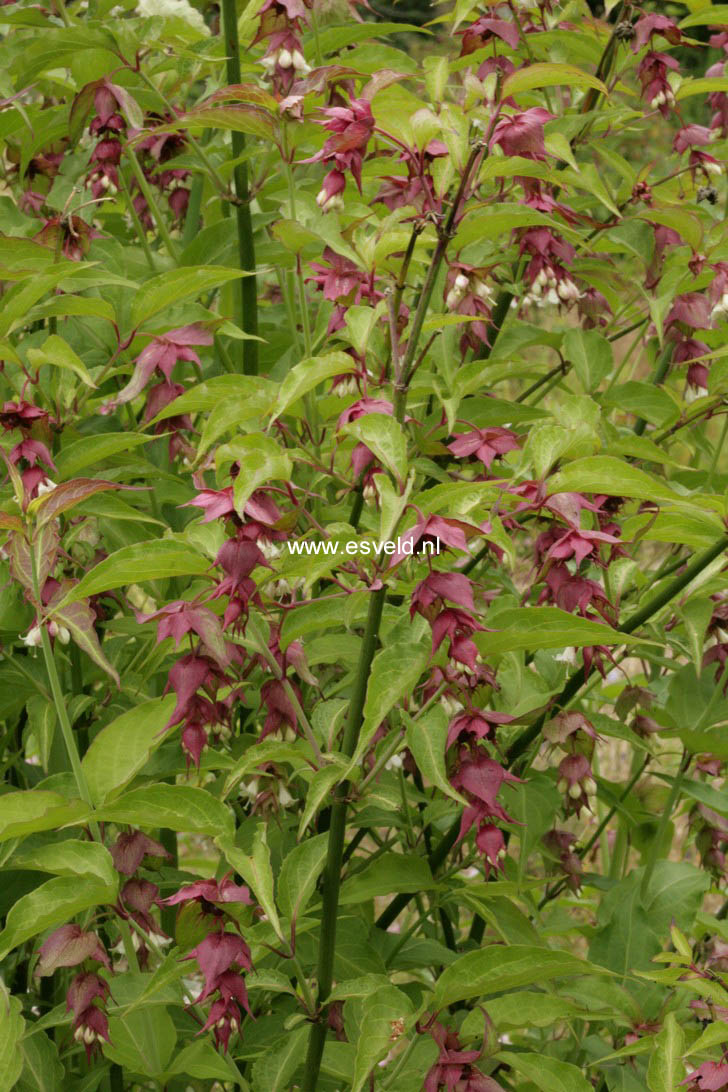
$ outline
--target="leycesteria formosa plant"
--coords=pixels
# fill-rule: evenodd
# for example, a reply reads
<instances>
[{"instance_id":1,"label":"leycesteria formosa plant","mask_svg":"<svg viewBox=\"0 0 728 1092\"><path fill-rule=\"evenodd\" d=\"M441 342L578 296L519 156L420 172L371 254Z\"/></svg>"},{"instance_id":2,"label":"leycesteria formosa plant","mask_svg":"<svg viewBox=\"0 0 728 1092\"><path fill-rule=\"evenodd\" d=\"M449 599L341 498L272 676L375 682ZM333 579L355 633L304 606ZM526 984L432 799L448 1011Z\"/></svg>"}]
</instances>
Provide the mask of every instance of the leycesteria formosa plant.
<instances>
[{"instance_id":1,"label":"leycesteria formosa plant","mask_svg":"<svg viewBox=\"0 0 728 1092\"><path fill-rule=\"evenodd\" d=\"M622 0L472 0L388 11L358 0L121 0L6 0L2 12L0 256L0 1092L244 1089L253 1092L701 1092L728 1089L728 458L728 187L728 7L705 0L663 3Z\"/></svg>"}]
</instances>

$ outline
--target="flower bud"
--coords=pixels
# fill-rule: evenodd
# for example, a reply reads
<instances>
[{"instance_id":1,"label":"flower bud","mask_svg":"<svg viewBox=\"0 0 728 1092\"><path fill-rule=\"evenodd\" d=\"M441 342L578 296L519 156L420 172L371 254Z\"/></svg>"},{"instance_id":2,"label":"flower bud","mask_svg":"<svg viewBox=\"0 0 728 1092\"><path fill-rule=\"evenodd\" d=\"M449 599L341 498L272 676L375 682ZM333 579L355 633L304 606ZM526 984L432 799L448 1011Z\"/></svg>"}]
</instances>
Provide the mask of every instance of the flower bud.
<instances>
[{"instance_id":1,"label":"flower bud","mask_svg":"<svg viewBox=\"0 0 728 1092\"><path fill-rule=\"evenodd\" d=\"M28 647L40 647L42 643L41 629L38 625L34 625L22 639L22 642Z\"/></svg>"},{"instance_id":2,"label":"flower bud","mask_svg":"<svg viewBox=\"0 0 728 1092\"><path fill-rule=\"evenodd\" d=\"M474 287L475 294L485 303L490 303L494 297L491 289L485 282L476 279Z\"/></svg>"},{"instance_id":3,"label":"flower bud","mask_svg":"<svg viewBox=\"0 0 728 1092\"><path fill-rule=\"evenodd\" d=\"M301 52L297 49L294 49L291 55L292 67L303 74L307 74L311 71L310 67L305 60Z\"/></svg>"},{"instance_id":4,"label":"flower bud","mask_svg":"<svg viewBox=\"0 0 728 1092\"><path fill-rule=\"evenodd\" d=\"M287 69L293 67L293 59L289 49L284 48L279 51L277 58L278 66L283 69Z\"/></svg>"}]
</instances>

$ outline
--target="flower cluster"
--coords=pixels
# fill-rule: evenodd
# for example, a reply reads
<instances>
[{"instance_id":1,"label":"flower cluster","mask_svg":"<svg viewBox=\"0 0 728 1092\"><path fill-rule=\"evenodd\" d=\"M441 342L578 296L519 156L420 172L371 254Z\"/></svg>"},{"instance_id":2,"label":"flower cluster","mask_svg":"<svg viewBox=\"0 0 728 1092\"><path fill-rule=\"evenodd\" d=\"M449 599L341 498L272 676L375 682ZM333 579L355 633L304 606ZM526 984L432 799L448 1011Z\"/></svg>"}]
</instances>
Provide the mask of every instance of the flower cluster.
<instances>
[{"instance_id":1,"label":"flower cluster","mask_svg":"<svg viewBox=\"0 0 728 1092\"><path fill-rule=\"evenodd\" d=\"M277 94L282 97L289 96L295 80L312 71L304 58L301 36L307 21L306 4L300 0L265 0L259 11L259 27L253 43L267 40L266 52L260 62L266 71Z\"/></svg>"},{"instance_id":2,"label":"flower cluster","mask_svg":"<svg viewBox=\"0 0 728 1092\"><path fill-rule=\"evenodd\" d=\"M100 1041L110 1042L108 1019L104 1008L110 995L109 983L95 970L81 970L72 980L66 993L66 1010L73 1013L73 1036L76 1042L83 1043L89 1063L94 1051L99 1048ZM111 971L111 964L105 948L94 932L82 930L80 926L68 923L54 931L41 946L35 972L36 977L50 976L59 968L78 967L85 963L101 964L107 971Z\"/></svg>"},{"instance_id":3,"label":"flower cluster","mask_svg":"<svg viewBox=\"0 0 728 1092\"><path fill-rule=\"evenodd\" d=\"M161 907L159 886L142 874L137 874L140 869L157 867L171 856L160 843L137 830L119 833L115 843L111 848L111 855L116 869L125 879L115 911L123 918L132 919L145 933L164 938L165 934L157 920L152 915L152 907ZM142 967L147 964L149 952L139 934L135 932L134 939L139 962Z\"/></svg>"},{"instance_id":4,"label":"flower cluster","mask_svg":"<svg viewBox=\"0 0 728 1092\"><path fill-rule=\"evenodd\" d=\"M348 105L337 105L324 109L325 119L318 122L331 134L317 153L302 162L323 162L331 168L316 199L323 212L343 207L342 193L346 184L346 171L350 172L360 192L363 158L374 129L374 119L369 100L362 98L351 98Z\"/></svg>"},{"instance_id":5,"label":"flower cluster","mask_svg":"<svg viewBox=\"0 0 728 1092\"><path fill-rule=\"evenodd\" d=\"M649 43L650 48L640 62L637 73L641 83L643 97L653 109L658 109L664 117L669 117L675 102L675 96L668 79L668 72L679 72L679 62L668 54L652 50L652 38L656 35L664 37L670 44L675 45L681 41L682 35L677 25L667 16L652 13L643 15L635 25L632 49L637 53Z\"/></svg>"},{"instance_id":6,"label":"flower cluster","mask_svg":"<svg viewBox=\"0 0 728 1092\"><path fill-rule=\"evenodd\" d=\"M252 970L250 949L238 931L229 931L227 925L238 929L237 921L229 916L223 908L230 905L253 905L248 887L234 884L228 874L219 881L203 880L184 887L164 901L167 906L183 906L194 903L198 908L203 922L209 930L203 940L185 956L185 960L196 959L204 980L203 987L193 1004L202 1004L213 998L206 1021L198 1035L212 1029L216 1044L227 1052L230 1037L239 1031L242 1020L241 1008L251 1016L244 973Z\"/></svg>"},{"instance_id":7,"label":"flower cluster","mask_svg":"<svg viewBox=\"0 0 728 1092\"><path fill-rule=\"evenodd\" d=\"M48 471L55 471L56 467L48 447L52 422L48 412L22 399L4 403L0 411L0 425L4 432L20 431L20 439L10 450L7 456L9 462L19 469L28 500L53 488L53 483L48 475Z\"/></svg>"},{"instance_id":8,"label":"flower cluster","mask_svg":"<svg viewBox=\"0 0 728 1092\"><path fill-rule=\"evenodd\" d=\"M426 1075L422 1092L437 1092L441 1089L463 1092L504 1092L502 1086L493 1078L482 1073L475 1064L482 1055L482 1050L463 1050L457 1032L436 1020L432 1019L423 1026L418 1025L418 1031L431 1035L438 1047L438 1056Z\"/></svg>"}]
</instances>

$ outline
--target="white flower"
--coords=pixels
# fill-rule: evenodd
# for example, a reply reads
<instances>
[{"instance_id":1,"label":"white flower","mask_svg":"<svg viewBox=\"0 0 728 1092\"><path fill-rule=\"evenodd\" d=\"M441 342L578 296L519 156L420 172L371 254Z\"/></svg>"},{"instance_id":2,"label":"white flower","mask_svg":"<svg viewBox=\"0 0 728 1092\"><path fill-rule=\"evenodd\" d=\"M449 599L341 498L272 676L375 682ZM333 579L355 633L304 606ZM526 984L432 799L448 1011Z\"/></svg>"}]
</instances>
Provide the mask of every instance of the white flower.
<instances>
[{"instance_id":1,"label":"white flower","mask_svg":"<svg viewBox=\"0 0 728 1092\"><path fill-rule=\"evenodd\" d=\"M57 484L50 479L48 477L38 485L37 494L39 496L49 493L55 489Z\"/></svg>"},{"instance_id":2,"label":"white flower","mask_svg":"<svg viewBox=\"0 0 728 1092\"><path fill-rule=\"evenodd\" d=\"M684 400L687 405L699 399L708 395L708 390L704 387L695 387L688 385L686 388L684 395Z\"/></svg>"},{"instance_id":3,"label":"white flower","mask_svg":"<svg viewBox=\"0 0 728 1092\"><path fill-rule=\"evenodd\" d=\"M440 699L441 706L449 717L453 717L464 709L462 703L446 694L443 694Z\"/></svg>"},{"instance_id":4,"label":"white flower","mask_svg":"<svg viewBox=\"0 0 728 1092\"><path fill-rule=\"evenodd\" d=\"M291 54L292 67L303 75L308 74L311 70L305 59L299 50L294 50Z\"/></svg>"},{"instance_id":5,"label":"white flower","mask_svg":"<svg viewBox=\"0 0 728 1092\"><path fill-rule=\"evenodd\" d=\"M182 19L202 34L209 35L209 30L200 12L195 9L187 0L138 0L136 12L139 16L146 17L160 16L164 18L175 17Z\"/></svg>"},{"instance_id":6,"label":"white flower","mask_svg":"<svg viewBox=\"0 0 728 1092\"><path fill-rule=\"evenodd\" d=\"M38 625L34 625L22 639L22 642L28 647L39 647L42 643L42 639L40 627Z\"/></svg>"},{"instance_id":7,"label":"white flower","mask_svg":"<svg viewBox=\"0 0 728 1092\"><path fill-rule=\"evenodd\" d=\"M493 292L489 285L482 281L476 279L474 286L475 293L481 300L487 304L491 303L493 299Z\"/></svg>"},{"instance_id":8,"label":"white flower","mask_svg":"<svg viewBox=\"0 0 728 1092\"><path fill-rule=\"evenodd\" d=\"M565 663L571 666L577 665L576 647L567 647L554 657L556 661Z\"/></svg>"}]
</instances>

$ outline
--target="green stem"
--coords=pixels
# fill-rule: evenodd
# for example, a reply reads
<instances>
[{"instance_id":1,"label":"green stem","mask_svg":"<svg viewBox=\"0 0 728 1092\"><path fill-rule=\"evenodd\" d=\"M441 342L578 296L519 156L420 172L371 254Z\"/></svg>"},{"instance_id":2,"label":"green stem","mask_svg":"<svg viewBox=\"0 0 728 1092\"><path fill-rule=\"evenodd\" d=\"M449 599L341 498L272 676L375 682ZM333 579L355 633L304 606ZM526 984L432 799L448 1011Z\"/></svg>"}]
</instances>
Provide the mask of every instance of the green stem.
<instances>
[{"instance_id":1,"label":"green stem","mask_svg":"<svg viewBox=\"0 0 728 1092\"><path fill-rule=\"evenodd\" d=\"M233 158L236 162L233 173L234 188L237 199L236 216L239 268L254 274L240 279L241 328L253 338L257 338L258 330L256 266L249 191L248 166L242 159L245 153L245 134L233 131L231 135ZM226 72L228 84L232 85L241 83L240 60L236 0L222 0L222 19L226 56ZM253 339L242 341L242 370L244 374L255 375L258 370L258 341Z\"/></svg>"},{"instance_id":2,"label":"green stem","mask_svg":"<svg viewBox=\"0 0 728 1092\"><path fill-rule=\"evenodd\" d=\"M437 278L450 241L454 232L456 221L475 167L481 157L487 155L487 140L472 148L446 221L444 225L438 227L438 241L419 297L418 304L409 334L406 352L397 376L395 374L394 415L401 425L404 419L408 387L416 366L419 341L422 329ZM497 116L497 112L491 121L491 130Z\"/></svg>"},{"instance_id":3,"label":"green stem","mask_svg":"<svg viewBox=\"0 0 728 1092\"><path fill-rule=\"evenodd\" d=\"M291 958L301 992L307 1011L312 1015L315 1013L316 1009L312 992L310 986L301 966L299 961L294 954Z\"/></svg>"},{"instance_id":4,"label":"green stem","mask_svg":"<svg viewBox=\"0 0 728 1092\"><path fill-rule=\"evenodd\" d=\"M126 150L132 170L144 198L156 223L160 235L171 257L177 262L179 258L179 249L169 232L165 218L147 181L135 152L131 145L127 145Z\"/></svg>"},{"instance_id":5,"label":"green stem","mask_svg":"<svg viewBox=\"0 0 728 1092\"><path fill-rule=\"evenodd\" d=\"M673 809L677 800L683 780L691 759L690 753L684 749L678 772L674 778L668 799L661 815L657 831L652 841L650 855L642 879L640 891L640 896L643 901L648 891L650 881L657 861L659 857L661 847Z\"/></svg>"},{"instance_id":6,"label":"green stem","mask_svg":"<svg viewBox=\"0 0 728 1092\"><path fill-rule=\"evenodd\" d=\"M139 973L139 965L137 956L128 922L124 918L119 918L117 923L129 969L131 971Z\"/></svg>"},{"instance_id":7,"label":"green stem","mask_svg":"<svg viewBox=\"0 0 728 1092\"><path fill-rule=\"evenodd\" d=\"M337 785L331 811L327 857L324 873L322 914L319 945L318 976L318 1018L311 1026L301 1092L315 1092L326 1038L326 1001L332 986L339 896L349 785L347 781ZM369 610L360 652L359 661L341 747L341 754L349 759L354 753L363 721L363 711L369 674L376 647L387 587L383 587L370 594Z\"/></svg>"},{"instance_id":8,"label":"green stem","mask_svg":"<svg viewBox=\"0 0 728 1092\"><path fill-rule=\"evenodd\" d=\"M198 232L204 183L203 177L198 176L193 182L190 189L190 194L181 241L183 248L187 247L193 240Z\"/></svg>"},{"instance_id":9,"label":"green stem","mask_svg":"<svg viewBox=\"0 0 728 1092\"><path fill-rule=\"evenodd\" d=\"M63 693L47 628L44 618L39 614L37 620L41 636L41 642L46 671L58 720L60 724L65 746L80 798L92 807L92 799L81 763L67 709L67 704ZM32 540L29 545L34 593L37 605L41 603L35 544ZM96 822L92 819L89 823L94 839L100 841L100 834Z\"/></svg>"}]
</instances>

